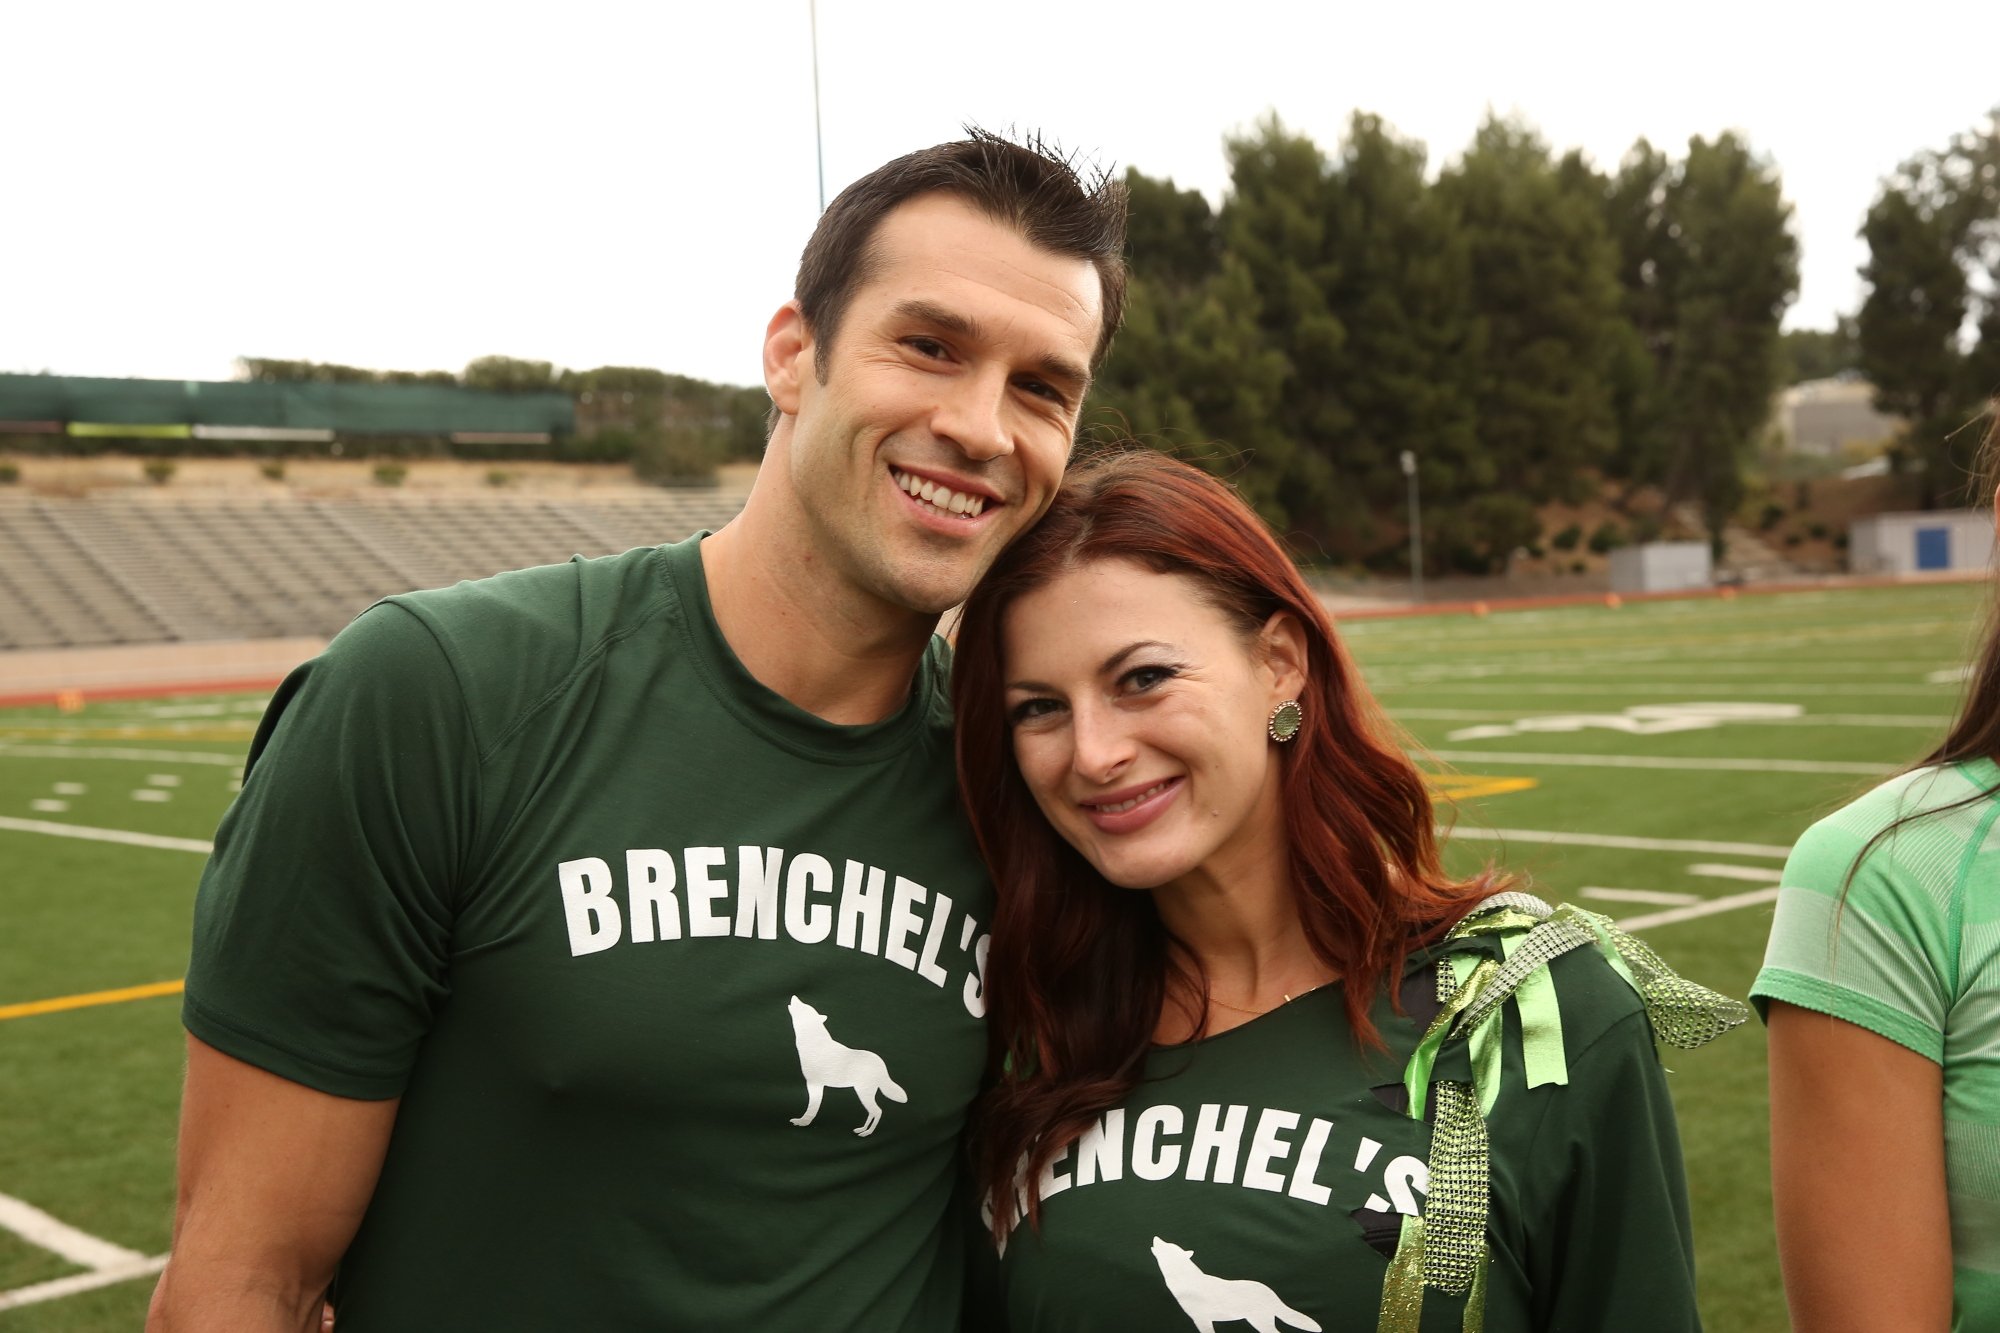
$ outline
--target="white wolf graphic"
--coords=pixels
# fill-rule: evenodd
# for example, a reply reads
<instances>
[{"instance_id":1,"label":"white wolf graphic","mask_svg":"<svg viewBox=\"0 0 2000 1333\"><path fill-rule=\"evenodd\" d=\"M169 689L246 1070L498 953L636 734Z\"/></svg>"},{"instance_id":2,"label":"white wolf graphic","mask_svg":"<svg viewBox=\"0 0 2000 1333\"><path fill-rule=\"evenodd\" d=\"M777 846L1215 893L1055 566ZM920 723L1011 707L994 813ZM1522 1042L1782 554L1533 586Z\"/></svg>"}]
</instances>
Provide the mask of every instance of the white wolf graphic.
<instances>
[{"instance_id":1,"label":"white wolf graphic","mask_svg":"<svg viewBox=\"0 0 2000 1333\"><path fill-rule=\"evenodd\" d=\"M853 1087L867 1113L865 1123L853 1131L858 1137L873 1134L883 1114L876 1094L898 1103L908 1102L906 1091L892 1079L883 1058L872 1052L846 1046L829 1035L826 1016L793 995L788 1004L802 1072L808 1086L808 1104L803 1115L790 1121L796 1126L808 1126L817 1115L825 1087Z\"/></svg>"},{"instance_id":2,"label":"white wolf graphic","mask_svg":"<svg viewBox=\"0 0 2000 1333\"><path fill-rule=\"evenodd\" d=\"M1218 1324L1242 1320L1261 1333L1280 1333L1279 1321L1308 1333L1320 1333L1321 1325L1310 1317L1286 1305L1269 1286L1252 1280L1231 1280L1208 1275L1194 1264L1191 1251L1155 1236L1151 1249L1171 1294L1203 1333L1216 1333Z\"/></svg>"}]
</instances>

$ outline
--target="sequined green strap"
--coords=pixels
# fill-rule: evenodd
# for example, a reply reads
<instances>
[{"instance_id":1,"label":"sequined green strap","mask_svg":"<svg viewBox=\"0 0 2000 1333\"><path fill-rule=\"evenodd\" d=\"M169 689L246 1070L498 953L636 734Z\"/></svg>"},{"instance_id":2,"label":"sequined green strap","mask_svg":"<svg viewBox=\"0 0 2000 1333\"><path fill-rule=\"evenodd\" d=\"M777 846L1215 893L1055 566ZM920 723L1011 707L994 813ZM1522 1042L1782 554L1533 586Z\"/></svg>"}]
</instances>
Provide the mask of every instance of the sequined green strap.
<instances>
[{"instance_id":1,"label":"sequined green strap","mask_svg":"<svg viewBox=\"0 0 2000 1333\"><path fill-rule=\"evenodd\" d=\"M1421 1216L1404 1214L1402 1218L1398 1247L1385 1276L1383 1296L1378 1321L1378 1333L1417 1333L1420 1324L1423 1299L1422 1269L1424 1250L1424 1222Z\"/></svg>"},{"instance_id":2,"label":"sequined green strap","mask_svg":"<svg viewBox=\"0 0 2000 1333\"><path fill-rule=\"evenodd\" d=\"M1568 1082L1559 1003L1549 963L1563 953L1592 943L1639 995L1660 1040L1687 1050L1698 1046L1747 1020L1747 1006L1675 975L1655 952L1601 916L1566 905L1554 909L1528 894L1498 894L1446 938L1499 935L1501 960L1450 953L1436 964L1440 1009L1406 1066L1404 1079L1411 1118L1422 1119L1434 1088L1436 1104L1423 1215L1404 1217L1397 1251L1386 1274L1378 1333L1417 1333L1425 1286L1466 1298L1461 1333L1481 1333L1491 1252L1486 1239L1490 1171L1485 1118L1497 1101L1502 1081L1503 1003L1512 998L1522 1023L1524 1083L1530 1088ZM1465 1036L1474 1078L1472 1085L1430 1078L1445 1041Z\"/></svg>"},{"instance_id":3,"label":"sequined green strap","mask_svg":"<svg viewBox=\"0 0 2000 1333\"><path fill-rule=\"evenodd\" d=\"M1467 979L1446 1002L1432 1022L1407 1063L1404 1080L1409 1118L1420 1120L1425 1117L1432 1071L1437 1054L1450 1034L1453 1022L1466 1007L1476 999L1498 968L1493 959L1480 960Z\"/></svg>"}]
</instances>

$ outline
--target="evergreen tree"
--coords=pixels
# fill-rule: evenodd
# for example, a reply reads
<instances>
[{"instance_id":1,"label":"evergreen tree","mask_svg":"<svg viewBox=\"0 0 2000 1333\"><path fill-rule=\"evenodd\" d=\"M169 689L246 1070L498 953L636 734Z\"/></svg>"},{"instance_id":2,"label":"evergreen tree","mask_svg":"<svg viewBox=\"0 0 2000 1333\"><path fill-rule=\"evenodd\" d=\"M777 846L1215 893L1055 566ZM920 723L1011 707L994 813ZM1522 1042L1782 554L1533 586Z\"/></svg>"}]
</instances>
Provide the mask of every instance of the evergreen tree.
<instances>
[{"instance_id":1,"label":"evergreen tree","mask_svg":"<svg viewBox=\"0 0 2000 1333\"><path fill-rule=\"evenodd\" d=\"M1539 501L1581 499L1591 470L1607 461L1616 440L1611 371L1622 318L1616 260L1602 211L1587 195L1565 186L1541 138L1521 125L1489 117L1460 161L1442 176L1438 188L1454 209L1467 246L1471 296L1479 332L1468 368L1480 448L1509 480L1509 488Z\"/></svg>"},{"instance_id":2,"label":"evergreen tree","mask_svg":"<svg viewBox=\"0 0 2000 1333\"><path fill-rule=\"evenodd\" d=\"M1965 428L2000 388L2000 110L1984 123L1959 135L1943 150L1917 154L1886 179L1861 229L1871 255L1861 271L1869 289L1857 322L1861 368L1875 386L1878 409L1904 417L1909 425L1892 458L1917 472L1921 505L1964 501L1963 480L1979 430Z\"/></svg>"},{"instance_id":3,"label":"evergreen tree","mask_svg":"<svg viewBox=\"0 0 2000 1333\"><path fill-rule=\"evenodd\" d=\"M1612 356L1613 403L1619 431L1613 470L1634 485L1660 485L1670 503L1697 502L1713 543L1742 497L1744 467L1768 416L1780 371L1777 347L1782 313L1796 293L1798 249L1776 169L1759 159L1732 133L1711 141L1695 137L1684 160L1675 163L1642 138L1626 156L1616 174L1601 184L1606 221L1615 244L1623 307L1631 332ZM1579 188L1585 179L1580 162L1569 162L1561 174Z\"/></svg>"}]
</instances>

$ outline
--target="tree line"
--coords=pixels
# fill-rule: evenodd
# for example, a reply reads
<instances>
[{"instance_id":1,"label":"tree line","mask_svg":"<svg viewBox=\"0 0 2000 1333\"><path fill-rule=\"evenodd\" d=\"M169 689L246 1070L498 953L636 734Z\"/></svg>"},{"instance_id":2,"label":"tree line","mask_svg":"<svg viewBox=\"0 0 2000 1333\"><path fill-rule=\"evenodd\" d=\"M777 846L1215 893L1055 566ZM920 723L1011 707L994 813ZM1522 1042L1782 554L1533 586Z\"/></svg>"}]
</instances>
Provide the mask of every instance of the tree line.
<instances>
[{"instance_id":1,"label":"tree line","mask_svg":"<svg viewBox=\"0 0 2000 1333\"><path fill-rule=\"evenodd\" d=\"M1956 135L1943 146L1913 155L1885 180L1861 228L1871 254L1862 272L1869 290L1854 322L1856 364L1875 387L1877 409L1903 417L1911 424L1891 454L1897 467L1915 472L1922 505L1985 501L1966 494L1969 465L1982 433L1977 420L2000 389L2000 107L1982 122Z\"/></svg>"},{"instance_id":2,"label":"tree line","mask_svg":"<svg viewBox=\"0 0 2000 1333\"><path fill-rule=\"evenodd\" d=\"M1218 209L1197 192L1129 170L1133 280L1128 317L1096 394L1096 428L1126 431L1230 477L1273 524L1340 559L1399 559L1405 451L1413 455L1425 507L1426 561L1437 568L1487 571L1539 537L1538 505L1584 499L1610 477L1628 492L1656 486L1670 506L1691 505L1714 533L1743 498L1743 463L1765 425L1780 366L1779 322L1796 289L1798 248L1776 170L1733 134L1693 139L1678 157L1639 140L1614 171L1600 172L1575 151L1558 157L1530 127L1489 117L1462 156L1431 178L1423 145L1397 134L1375 115L1357 114L1332 152L1272 118L1225 144L1231 184Z\"/></svg>"}]
</instances>

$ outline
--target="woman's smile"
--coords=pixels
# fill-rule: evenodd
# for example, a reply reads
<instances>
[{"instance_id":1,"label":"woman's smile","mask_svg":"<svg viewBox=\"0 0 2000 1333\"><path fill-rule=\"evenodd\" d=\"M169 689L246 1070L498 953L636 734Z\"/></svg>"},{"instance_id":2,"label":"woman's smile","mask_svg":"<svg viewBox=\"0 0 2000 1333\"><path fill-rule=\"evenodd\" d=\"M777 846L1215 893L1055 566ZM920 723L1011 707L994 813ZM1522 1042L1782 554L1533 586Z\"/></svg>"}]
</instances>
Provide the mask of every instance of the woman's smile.
<instances>
[{"instance_id":1,"label":"woman's smile","mask_svg":"<svg viewBox=\"0 0 2000 1333\"><path fill-rule=\"evenodd\" d=\"M1114 834L1133 833L1145 828L1166 811L1186 781L1183 777L1174 777L1136 788L1128 787L1095 799L1079 803L1092 823L1102 831Z\"/></svg>"}]
</instances>

